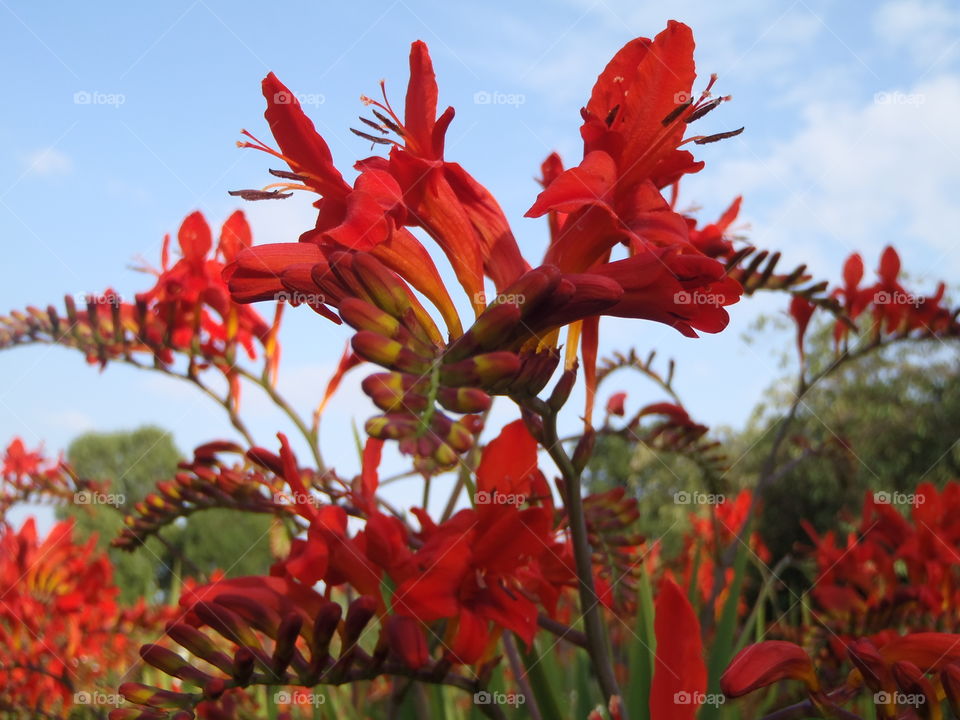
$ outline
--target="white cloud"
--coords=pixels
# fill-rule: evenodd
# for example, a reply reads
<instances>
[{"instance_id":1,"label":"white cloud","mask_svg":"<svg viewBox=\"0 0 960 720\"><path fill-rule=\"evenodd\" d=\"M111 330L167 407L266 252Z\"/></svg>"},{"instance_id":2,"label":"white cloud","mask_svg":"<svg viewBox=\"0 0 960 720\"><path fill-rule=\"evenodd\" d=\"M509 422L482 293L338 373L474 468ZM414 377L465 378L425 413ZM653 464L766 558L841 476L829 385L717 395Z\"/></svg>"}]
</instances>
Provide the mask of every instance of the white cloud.
<instances>
[{"instance_id":1,"label":"white cloud","mask_svg":"<svg viewBox=\"0 0 960 720\"><path fill-rule=\"evenodd\" d=\"M948 58L955 56L960 40L960 10L956 6L950 7L941 2L925 0L890 0L879 8L873 18L874 29L880 40L896 48L905 50L918 66L925 67L942 62Z\"/></svg>"},{"instance_id":2,"label":"white cloud","mask_svg":"<svg viewBox=\"0 0 960 720\"><path fill-rule=\"evenodd\" d=\"M751 146L749 137L735 146L741 159L716 164L710 172L696 178L697 197L729 193L732 187L747 197L746 212L759 214L748 218L753 224L752 243L783 250L788 260L809 263L818 273L837 274L838 260L854 250L866 251L868 265L873 263L883 245L896 244L907 260L906 269L938 276L960 269L960 254L952 229L960 223L960 210L954 201L960 191L960 140L955 131L955 119L960 111L960 76L944 75L901 90L892 89L861 106L832 102L810 104L799 130L770 147Z\"/></svg>"},{"instance_id":3,"label":"white cloud","mask_svg":"<svg viewBox=\"0 0 960 720\"><path fill-rule=\"evenodd\" d=\"M47 147L38 150L26 157L24 161L26 172L32 174L40 176L63 176L69 174L74 166L70 157L53 147Z\"/></svg>"}]
</instances>

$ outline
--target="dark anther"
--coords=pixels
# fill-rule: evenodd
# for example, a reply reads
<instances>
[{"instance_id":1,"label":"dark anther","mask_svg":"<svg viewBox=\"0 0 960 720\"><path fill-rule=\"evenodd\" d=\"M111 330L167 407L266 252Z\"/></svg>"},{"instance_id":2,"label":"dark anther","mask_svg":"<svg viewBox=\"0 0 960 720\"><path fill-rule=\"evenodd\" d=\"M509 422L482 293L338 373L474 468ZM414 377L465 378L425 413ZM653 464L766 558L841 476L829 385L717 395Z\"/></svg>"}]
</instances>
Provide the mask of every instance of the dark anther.
<instances>
[{"instance_id":1,"label":"dark anther","mask_svg":"<svg viewBox=\"0 0 960 720\"><path fill-rule=\"evenodd\" d=\"M276 177L302 182L306 182L306 178L299 174L283 170L273 169L269 169L270 174Z\"/></svg>"},{"instance_id":2,"label":"dark anther","mask_svg":"<svg viewBox=\"0 0 960 720\"><path fill-rule=\"evenodd\" d=\"M724 132L698 138L694 140L694 143L700 145L712 143L725 139L737 136L743 132L745 128L742 127L736 130Z\"/></svg>"},{"instance_id":3,"label":"dark anther","mask_svg":"<svg viewBox=\"0 0 960 720\"><path fill-rule=\"evenodd\" d=\"M676 106L660 123L664 126L668 126L673 122L688 108L693 104L692 98L687 100L687 101Z\"/></svg>"},{"instance_id":4,"label":"dark anther","mask_svg":"<svg viewBox=\"0 0 960 720\"><path fill-rule=\"evenodd\" d=\"M403 129L388 117L374 108L372 111L375 116L388 128L400 136L404 135Z\"/></svg>"},{"instance_id":5,"label":"dark anther","mask_svg":"<svg viewBox=\"0 0 960 720\"><path fill-rule=\"evenodd\" d=\"M611 127L616 118L617 115L620 108L619 104L613 107L608 114L606 118L605 123L608 128Z\"/></svg>"},{"instance_id":6,"label":"dark anther","mask_svg":"<svg viewBox=\"0 0 960 720\"><path fill-rule=\"evenodd\" d=\"M696 109L690 116L685 119L685 122L689 124L701 118L717 107L720 103L724 101L724 98L716 98Z\"/></svg>"},{"instance_id":7,"label":"dark anther","mask_svg":"<svg viewBox=\"0 0 960 720\"><path fill-rule=\"evenodd\" d=\"M292 196L292 192L282 192L278 190L269 191L257 190L235 190L227 192L229 195L242 198L243 200L253 201L275 199L284 199Z\"/></svg>"},{"instance_id":8,"label":"dark anther","mask_svg":"<svg viewBox=\"0 0 960 720\"><path fill-rule=\"evenodd\" d=\"M375 122L369 119L360 116L359 118L361 122L383 134L387 134L388 130Z\"/></svg>"},{"instance_id":9,"label":"dark anther","mask_svg":"<svg viewBox=\"0 0 960 720\"><path fill-rule=\"evenodd\" d=\"M392 140L385 138L373 136L369 134L356 129L350 128L351 132L360 137L368 140L376 144L395 144Z\"/></svg>"}]
</instances>

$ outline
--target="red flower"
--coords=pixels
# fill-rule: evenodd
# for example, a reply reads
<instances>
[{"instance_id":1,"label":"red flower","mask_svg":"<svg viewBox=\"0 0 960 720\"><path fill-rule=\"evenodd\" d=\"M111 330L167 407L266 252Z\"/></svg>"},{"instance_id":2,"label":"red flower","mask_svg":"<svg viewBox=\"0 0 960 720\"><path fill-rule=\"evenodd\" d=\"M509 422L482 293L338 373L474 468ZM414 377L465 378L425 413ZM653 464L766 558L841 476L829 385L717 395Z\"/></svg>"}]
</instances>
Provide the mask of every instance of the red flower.
<instances>
[{"instance_id":1,"label":"red flower","mask_svg":"<svg viewBox=\"0 0 960 720\"><path fill-rule=\"evenodd\" d=\"M726 258L733 254L733 244L727 235L727 231L737 218L741 207L742 197L738 196L715 223L711 223L701 228L696 227L695 219L687 218L690 243L707 256L715 258Z\"/></svg>"},{"instance_id":2,"label":"red flower","mask_svg":"<svg viewBox=\"0 0 960 720\"><path fill-rule=\"evenodd\" d=\"M785 679L802 680L810 691L816 692L819 688L819 683L811 660L803 649L793 643L782 641L766 641L747 646L734 657L720 679L721 690L729 697L736 698Z\"/></svg>"},{"instance_id":3,"label":"red flower","mask_svg":"<svg viewBox=\"0 0 960 720\"><path fill-rule=\"evenodd\" d=\"M816 308L816 306L801 295L794 295L791 300L789 311L797 326L797 345L801 363L803 362L804 356L804 338L811 318Z\"/></svg>"},{"instance_id":4,"label":"red flower","mask_svg":"<svg viewBox=\"0 0 960 720\"><path fill-rule=\"evenodd\" d=\"M521 510L509 505L498 507L481 505L475 510L462 510L440 526L432 525L421 512L417 514L426 524L422 532L423 546L415 553L415 573L397 587L392 603L394 612L412 616L426 623L446 618L455 620L447 640L448 651L454 661L469 664L480 661L498 637L500 627L511 630L527 644L531 643L537 627L537 604L524 593L520 580L522 568L534 562L548 549L552 534L550 513L542 507Z\"/></svg>"},{"instance_id":5,"label":"red flower","mask_svg":"<svg viewBox=\"0 0 960 720\"><path fill-rule=\"evenodd\" d=\"M1 474L6 477L12 477L14 481L26 476L39 472L44 459L40 451L28 451L21 438L14 438L8 446L4 454Z\"/></svg>"}]
</instances>

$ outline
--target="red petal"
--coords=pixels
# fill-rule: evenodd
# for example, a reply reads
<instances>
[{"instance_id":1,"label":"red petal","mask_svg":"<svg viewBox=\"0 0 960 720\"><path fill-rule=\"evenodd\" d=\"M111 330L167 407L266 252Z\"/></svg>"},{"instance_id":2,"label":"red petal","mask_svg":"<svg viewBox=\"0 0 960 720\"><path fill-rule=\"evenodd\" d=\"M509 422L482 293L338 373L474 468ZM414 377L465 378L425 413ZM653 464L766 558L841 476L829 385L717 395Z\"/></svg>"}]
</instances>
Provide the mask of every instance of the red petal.
<instances>
[{"instance_id":1,"label":"red petal","mask_svg":"<svg viewBox=\"0 0 960 720\"><path fill-rule=\"evenodd\" d=\"M862 258L858 253L854 253L846 260L843 270L843 276L845 287L849 289L857 288L864 275L864 266Z\"/></svg>"},{"instance_id":2,"label":"red petal","mask_svg":"<svg viewBox=\"0 0 960 720\"><path fill-rule=\"evenodd\" d=\"M178 233L178 241L184 258L192 264L196 265L203 262L212 246L212 236L210 228L201 212L193 212L183 222Z\"/></svg>"},{"instance_id":3,"label":"red petal","mask_svg":"<svg viewBox=\"0 0 960 720\"><path fill-rule=\"evenodd\" d=\"M334 165L329 147L317 132L313 123L304 113L296 96L271 72L262 82L262 91L267 103L265 117L286 161L293 172L305 176L307 184L322 194L340 197L345 196L350 189Z\"/></svg>"},{"instance_id":4,"label":"red petal","mask_svg":"<svg viewBox=\"0 0 960 720\"><path fill-rule=\"evenodd\" d=\"M507 494L518 494L526 496L530 494L531 474L537 470L537 442L530 434L523 420L517 420L503 427L499 435L484 448L476 474L478 491L489 493L496 491Z\"/></svg>"},{"instance_id":5,"label":"red petal","mask_svg":"<svg viewBox=\"0 0 960 720\"><path fill-rule=\"evenodd\" d=\"M540 194L534 204L526 213L526 217L538 217L550 211L572 212L586 205L605 204L605 198L617 180L617 164L610 155L602 151L595 151L587 154L579 165L563 172Z\"/></svg>"},{"instance_id":6,"label":"red petal","mask_svg":"<svg viewBox=\"0 0 960 720\"><path fill-rule=\"evenodd\" d=\"M650 691L650 720L694 720L699 703L706 689L707 677L700 635L700 625L696 614L683 591L668 575L661 583L655 606L656 665ZM691 701L685 705L679 702L678 697L688 697Z\"/></svg>"},{"instance_id":7,"label":"red petal","mask_svg":"<svg viewBox=\"0 0 960 720\"><path fill-rule=\"evenodd\" d=\"M884 249L879 266L878 273L882 281L888 284L894 284L900 271L901 265L899 255L893 247L888 246Z\"/></svg>"},{"instance_id":8,"label":"red petal","mask_svg":"<svg viewBox=\"0 0 960 720\"><path fill-rule=\"evenodd\" d=\"M745 647L734 658L722 676L720 682L721 688L726 695L733 698L741 696L784 679L802 680L812 690L817 690L818 684L812 661L800 646L786 641L767 641Z\"/></svg>"},{"instance_id":9,"label":"red petal","mask_svg":"<svg viewBox=\"0 0 960 720\"><path fill-rule=\"evenodd\" d=\"M237 209L227 220L222 227L219 243L219 249L226 263L233 260L237 253L252 245L252 235L250 227L243 212Z\"/></svg>"},{"instance_id":10,"label":"red petal","mask_svg":"<svg viewBox=\"0 0 960 720\"><path fill-rule=\"evenodd\" d=\"M435 155L432 141L437 109L438 90L436 79L428 49L424 42L418 41L412 43L409 60L410 76L406 96L404 120L405 142L408 148L416 154L429 159L439 159L439 155Z\"/></svg>"}]
</instances>

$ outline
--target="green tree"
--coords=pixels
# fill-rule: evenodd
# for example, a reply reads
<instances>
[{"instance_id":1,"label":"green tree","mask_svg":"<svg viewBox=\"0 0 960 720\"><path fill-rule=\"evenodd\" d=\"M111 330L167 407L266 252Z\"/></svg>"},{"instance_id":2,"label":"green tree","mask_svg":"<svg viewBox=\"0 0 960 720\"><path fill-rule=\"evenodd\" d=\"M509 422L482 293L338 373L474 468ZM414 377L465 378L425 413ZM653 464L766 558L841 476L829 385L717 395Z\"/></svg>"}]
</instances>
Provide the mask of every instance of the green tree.
<instances>
[{"instance_id":1,"label":"green tree","mask_svg":"<svg viewBox=\"0 0 960 720\"><path fill-rule=\"evenodd\" d=\"M80 477L107 482L106 497L92 496L96 500L116 501L85 503L63 507L58 510L59 517L74 517L78 538L96 534L98 546L108 551L114 566L115 580L121 591L121 602L132 602L141 596L151 600L170 596L183 578L191 576L203 581L218 567L233 576L266 572L271 560L268 535L271 519L265 516L218 509L201 511L170 527L132 553L109 547L111 540L121 531L123 517L151 492L158 481L170 479L176 472L180 455L169 433L159 428L147 426L129 432L87 433L74 440L68 448L67 459Z\"/></svg>"}]
</instances>

